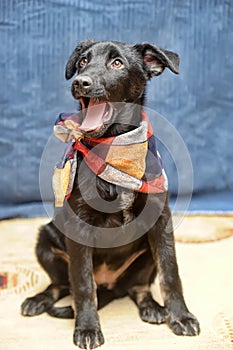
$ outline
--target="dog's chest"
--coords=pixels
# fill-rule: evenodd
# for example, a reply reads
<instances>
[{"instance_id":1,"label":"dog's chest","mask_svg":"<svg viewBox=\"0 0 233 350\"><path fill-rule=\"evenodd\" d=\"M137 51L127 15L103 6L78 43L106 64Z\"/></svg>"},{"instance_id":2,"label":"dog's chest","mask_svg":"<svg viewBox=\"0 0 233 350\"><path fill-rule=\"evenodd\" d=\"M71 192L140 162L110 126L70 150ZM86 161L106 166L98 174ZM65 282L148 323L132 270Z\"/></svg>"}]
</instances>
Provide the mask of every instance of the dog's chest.
<instances>
[{"instance_id":1,"label":"dog's chest","mask_svg":"<svg viewBox=\"0 0 233 350\"><path fill-rule=\"evenodd\" d=\"M132 254L122 263L120 267L114 267L113 264L108 264L105 262L101 263L100 265L94 266L94 279L97 285L98 286L103 285L107 287L108 289L112 289L115 285L116 283L119 279L124 273L134 262L140 256L146 251L146 249L142 249L142 250L136 252Z\"/></svg>"}]
</instances>

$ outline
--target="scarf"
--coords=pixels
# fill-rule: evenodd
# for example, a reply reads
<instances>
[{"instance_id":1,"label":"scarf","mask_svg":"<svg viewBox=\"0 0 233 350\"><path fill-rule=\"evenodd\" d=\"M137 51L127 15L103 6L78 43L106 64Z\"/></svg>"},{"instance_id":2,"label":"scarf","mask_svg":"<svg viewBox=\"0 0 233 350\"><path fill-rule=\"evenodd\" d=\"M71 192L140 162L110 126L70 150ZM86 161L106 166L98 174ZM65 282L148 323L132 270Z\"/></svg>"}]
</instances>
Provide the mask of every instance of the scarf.
<instances>
[{"instance_id":1,"label":"scarf","mask_svg":"<svg viewBox=\"0 0 233 350\"><path fill-rule=\"evenodd\" d=\"M95 175L112 184L143 193L163 193L167 191L168 185L166 174L162 166L161 158L156 148L156 142L152 127L144 111L142 111L142 120L139 126L135 129L121 135L105 138L87 138L79 131L80 121L78 114L60 114L54 126L54 133L61 141L70 143L61 160L55 167L53 177L53 187L55 198L55 207L63 206L64 200L69 198L72 192L77 166L77 152L81 153L86 164Z\"/></svg>"}]
</instances>

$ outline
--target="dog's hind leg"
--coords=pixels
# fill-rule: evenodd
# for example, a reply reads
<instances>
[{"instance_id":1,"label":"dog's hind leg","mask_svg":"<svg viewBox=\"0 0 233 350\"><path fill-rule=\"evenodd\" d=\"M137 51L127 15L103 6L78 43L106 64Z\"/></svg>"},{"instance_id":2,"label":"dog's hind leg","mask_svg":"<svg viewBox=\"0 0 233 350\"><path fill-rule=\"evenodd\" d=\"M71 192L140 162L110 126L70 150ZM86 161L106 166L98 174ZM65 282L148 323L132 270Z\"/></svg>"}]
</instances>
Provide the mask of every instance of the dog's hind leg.
<instances>
[{"instance_id":1,"label":"dog's hind leg","mask_svg":"<svg viewBox=\"0 0 233 350\"><path fill-rule=\"evenodd\" d=\"M21 306L21 313L25 316L34 316L50 310L54 303L65 296L69 295L68 261L68 257L66 253L64 241L61 233L57 229L52 222L41 228L36 249L36 253L38 260L51 279L51 284L42 292L32 297L26 299Z\"/></svg>"},{"instance_id":2,"label":"dog's hind leg","mask_svg":"<svg viewBox=\"0 0 233 350\"><path fill-rule=\"evenodd\" d=\"M140 316L143 321L154 324L160 324L165 322L165 318L166 314L165 308L157 303L153 298L150 289L151 288L147 285L139 285L133 287L128 291L129 295L138 307Z\"/></svg>"},{"instance_id":3,"label":"dog's hind leg","mask_svg":"<svg viewBox=\"0 0 233 350\"><path fill-rule=\"evenodd\" d=\"M21 314L24 316L35 316L43 313L50 310L54 303L63 297L69 294L69 290L68 288L64 289L56 288L54 285L50 284L44 291L32 297L26 298L24 302L22 303L21 308Z\"/></svg>"}]
</instances>

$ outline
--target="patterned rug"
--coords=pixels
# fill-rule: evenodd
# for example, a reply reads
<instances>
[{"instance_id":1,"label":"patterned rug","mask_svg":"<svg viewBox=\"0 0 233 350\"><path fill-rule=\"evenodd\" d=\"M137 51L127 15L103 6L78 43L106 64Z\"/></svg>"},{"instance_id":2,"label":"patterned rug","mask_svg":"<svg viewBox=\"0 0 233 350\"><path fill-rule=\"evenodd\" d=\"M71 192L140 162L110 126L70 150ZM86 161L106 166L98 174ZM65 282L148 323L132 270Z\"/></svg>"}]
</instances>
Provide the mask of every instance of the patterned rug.
<instances>
[{"instance_id":1,"label":"patterned rug","mask_svg":"<svg viewBox=\"0 0 233 350\"><path fill-rule=\"evenodd\" d=\"M199 240L203 243L183 243L191 230L193 235L196 231L202 238L214 233L213 226L217 229L231 226L232 218L221 219L215 218L189 217L184 220L176 231L177 241L176 248L186 301L190 309L197 317L201 324L201 335L197 337L178 337L171 333L166 325L157 326L144 323L140 320L135 306L127 297L113 302L99 312L103 331L105 336L105 344L101 349L121 350L140 349L189 350L193 348L198 349L224 350L233 349L233 304L232 300L233 290L233 265L232 261L233 237L224 238L218 234L215 242L207 242L211 239ZM0 225L0 252L1 256L0 273L0 299L1 303L0 314L0 348L13 350L18 349L48 350L59 349L77 349L72 343L73 320L61 320L52 318L45 314L33 318L21 317L20 312L20 305L26 296L31 296L46 287L49 281L47 277L40 268L34 256L34 249L38 227L48 220L44 218L36 219L21 219L2 221ZM152 289L155 296L159 300L159 292L156 282ZM59 303L63 305L70 302L68 297ZM190 241L187 237L185 241Z\"/></svg>"}]
</instances>

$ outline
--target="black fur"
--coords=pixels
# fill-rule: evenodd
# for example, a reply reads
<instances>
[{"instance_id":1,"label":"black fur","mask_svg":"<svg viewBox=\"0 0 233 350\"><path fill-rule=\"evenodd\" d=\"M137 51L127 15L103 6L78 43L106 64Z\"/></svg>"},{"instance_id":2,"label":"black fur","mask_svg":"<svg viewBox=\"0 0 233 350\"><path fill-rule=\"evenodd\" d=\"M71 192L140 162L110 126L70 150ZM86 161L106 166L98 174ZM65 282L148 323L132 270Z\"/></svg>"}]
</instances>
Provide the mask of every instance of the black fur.
<instances>
[{"instance_id":1,"label":"black fur","mask_svg":"<svg viewBox=\"0 0 233 350\"><path fill-rule=\"evenodd\" d=\"M74 317L73 308L54 308L54 303L69 293L71 287L75 308L75 318L74 343L81 348L94 348L104 343L104 339L101 330L95 299L98 298L98 308L103 307L114 299L129 295L138 307L141 320L152 323L167 323L176 335L197 335L200 331L198 321L188 310L183 297L182 288L177 266L170 211L168 205L168 194L148 195L140 193L126 194L121 198L123 190L98 178L86 167L82 167L82 171L76 179L74 189L68 203L76 214L74 218L67 221L64 206L63 213L58 213L53 222L41 228L36 249L38 260L51 279L51 285L43 292L31 298L27 298L22 305L22 315L32 316L47 312L54 317ZM97 137L102 136L106 137L122 134L139 125L140 121L146 83L151 77L161 74L166 67L178 74L179 58L176 54L147 43L132 45L116 42L95 42L87 40L76 47L67 64L65 78L70 79L77 71L78 75L73 81L71 90L75 99L82 99L83 107L87 107L90 98L113 102L122 102L115 105L112 120L96 133L90 135ZM107 248L90 247L73 241L80 235L84 237L90 235L84 223L89 223L93 227L118 228L118 237L122 236L125 223L130 222L140 214L149 200L150 205L148 211L140 223L143 229L154 214L159 213L159 217L153 226L147 229L147 233L133 241L119 247ZM97 185L98 194L108 203L114 200L125 198L131 202L126 212L120 209L113 213L103 213L91 207L83 198L80 191L80 184L84 188L85 194L94 204L93 190ZM159 305L152 297L149 287L158 273L164 306ZM138 253L134 261L118 276L118 271L128 259ZM103 265L107 271L109 280L105 283L101 283L101 274L100 269ZM65 235L56 228L56 219L64 225ZM77 162L81 162L82 158L80 154ZM97 291L93 275L97 283Z\"/></svg>"}]
</instances>

